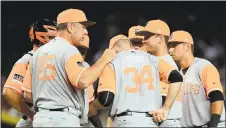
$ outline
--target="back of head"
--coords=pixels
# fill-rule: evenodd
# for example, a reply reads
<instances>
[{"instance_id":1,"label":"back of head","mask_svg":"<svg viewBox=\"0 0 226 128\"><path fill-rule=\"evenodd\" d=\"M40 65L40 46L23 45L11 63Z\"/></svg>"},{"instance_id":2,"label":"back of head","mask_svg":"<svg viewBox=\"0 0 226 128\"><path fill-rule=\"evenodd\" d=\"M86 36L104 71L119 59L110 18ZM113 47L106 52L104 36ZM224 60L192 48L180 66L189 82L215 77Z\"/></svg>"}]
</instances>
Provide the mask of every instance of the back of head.
<instances>
[{"instance_id":1,"label":"back of head","mask_svg":"<svg viewBox=\"0 0 226 128\"><path fill-rule=\"evenodd\" d=\"M132 50L133 48L133 47L132 43L128 40L124 39L121 39L117 41L114 47L115 47L116 51L116 53L118 53L122 51L128 50Z\"/></svg>"},{"instance_id":2,"label":"back of head","mask_svg":"<svg viewBox=\"0 0 226 128\"><path fill-rule=\"evenodd\" d=\"M43 45L48 42L53 38L55 37L57 32L56 31L56 23L53 21L46 19L42 20L36 20L30 27L29 33L29 37L31 41L34 45L40 46Z\"/></svg>"},{"instance_id":3,"label":"back of head","mask_svg":"<svg viewBox=\"0 0 226 128\"><path fill-rule=\"evenodd\" d=\"M109 47L110 48L112 48L116 50L116 53L118 53L122 51L129 50L133 49L133 46L131 42L128 38L129 37L124 36L126 35L119 34L121 35L118 35L114 37L110 40Z\"/></svg>"}]
</instances>

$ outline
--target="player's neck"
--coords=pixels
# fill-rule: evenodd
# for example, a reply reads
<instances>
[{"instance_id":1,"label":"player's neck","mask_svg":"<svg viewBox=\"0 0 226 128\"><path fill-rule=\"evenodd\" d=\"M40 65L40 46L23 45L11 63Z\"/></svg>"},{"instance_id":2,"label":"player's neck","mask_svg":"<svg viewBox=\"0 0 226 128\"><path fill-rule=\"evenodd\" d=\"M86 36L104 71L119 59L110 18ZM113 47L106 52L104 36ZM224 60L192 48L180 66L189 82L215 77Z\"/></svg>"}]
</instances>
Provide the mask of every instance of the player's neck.
<instances>
[{"instance_id":1,"label":"player's neck","mask_svg":"<svg viewBox=\"0 0 226 128\"><path fill-rule=\"evenodd\" d=\"M182 59L182 61L180 63L181 68L184 69L192 65L194 60L194 56L191 54L189 55L188 55Z\"/></svg>"},{"instance_id":2,"label":"player's neck","mask_svg":"<svg viewBox=\"0 0 226 128\"><path fill-rule=\"evenodd\" d=\"M163 56L167 54L168 54L167 48L165 47L163 48L159 48L155 54L155 56Z\"/></svg>"},{"instance_id":3,"label":"player's neck","mask_svg":"<svg viewBox=\"0 0 226 128\"><path fill-rule=\"evenodd\" d=\"M147 51L146 47L142 46L138 49L140 51L147 52Z\"/></svg>"},{"instance_id":4,"label":"player's neck","mask_svg":"<svg viewBox=\"0 0 226 128\"><path fill-rule=\"evenodd\" d=\"M33 45L33 51L36 51L39 47L37 45Z\"/></svg>"},{"instance_id":5,"label":"player's neck","mask_svg":"<svg viewBox=\"0 0 226 128\"><path fill-rule=\"evenodd\" d=\"M57 37L60 37L66 40L72 45L73 45L72 40L68 34L64 31L59 32L57 33Z\"/></svg>"}]
</instances>

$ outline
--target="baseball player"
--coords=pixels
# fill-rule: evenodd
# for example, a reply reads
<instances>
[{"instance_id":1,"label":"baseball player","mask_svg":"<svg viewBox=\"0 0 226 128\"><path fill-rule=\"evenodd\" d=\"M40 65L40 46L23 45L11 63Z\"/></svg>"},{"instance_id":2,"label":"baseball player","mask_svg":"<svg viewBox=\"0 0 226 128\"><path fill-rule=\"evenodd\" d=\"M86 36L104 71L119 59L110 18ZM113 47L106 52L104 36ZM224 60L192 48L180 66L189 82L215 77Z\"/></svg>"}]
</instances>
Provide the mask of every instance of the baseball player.
<instances>
[{"instance_id":1,"label":"baseball player","mask_svg":"<svg viewBox=\"0 0 226 128\"><path fill-rule=\"evenodd\" d=\"M133 50L133 45L127 37L122 35L119 35L112 38L110 42L109 47L115 49L117 54L115 59L109 64L105 68L99 79L98 92L98 97L96 101L95 99L95 104L98 108L110 106L112 103L111 115L113 122L113 127L132 127L141 126L145 127L149 126L153 127L157 127L157 124L153 122L153 120L157 122L167 119L168 110L173 103L180 88L183 79L179 72L163 60L149 54L145 52ZM172 85L163 108L161 108L162 104L162 99L160 91L159 81L159 77L165 81L169 81Z\"/></svg>"},{"instance_id":2,"label":"baseball player","mask_svg":"<svg viewBox=\"0 0 226 128\"><path fill-rule=\"evenodd\" d=\"M140 29L138 28L142 28L142 26L136 26L134 27L133 27L130 29L128 34L130 38L129 38L131 42L131 43L128 43L131 44L132 43L133 45L130 46L129 49L134 49L136 50L141 48L142 38L144 37L140 36L136 36L135 34L135 30ZM101 121L102 121L104 126L108 127L112 127L113 125L113 124L110 112L111 112L111 106L110 106L106 108L101 110L99 114L100 118L101 116ZM124 50L126 50L127 48L124 49L123 46L120 46L121 49L122 48ZM116 47L116 52L119 52L122 50L120 49L120 51L118 51ZM109 44L112 45L114 44ZM133 36L133 40L132 38ZM110 47L112 47L111 45Z\"/></svg>"},{"instance_id":3,"label":"baseball player","mask_svg":"<svg viewBox=\"0 0 226 128\"><path fill-rule=\"evenodd\" d=\"M48 42L51 38L56 36L56 30L54 22L47 19L44 20L38 20L33 23L30 27L29 32L29 37L33 45L33 50L32 50L27 53L15 63L7 80L4 86L3 93L4 96L8 101L15 109L23 114L24 114L20 120L17 124L16 127L32 127L32 123L31 119L33 118L34 113L29 107L33 106L22 98L22 92L21 87L28 65L29 62L34 52L35 51L42 45Z\"/></svg>"},{"instance_id":4,"label":"baseball player","mask_svg":"<svg viewBox=\"0 0 226 128\"><path fill-rule=\"evenodd\" d=\"M92 66L88 68L84 67L82 63L84 61L80 53L77 48L80 46L84 36L88 34L86 27L94 25L96 23L91 21L87 21L86 15L82 10L74 9L67 9L60 13L57 18L57 37L52 40L47 44L37 50L33 56L29 65L25 78L23 86L25 93L25 98L28 100L32 100L35 107L36 114L34 115L33 124L34 127L49 127L47 126L56 127L80 127L80 119L83 119L82 123L87 122L88 108L88 98L86 98L84 89L91 85L99 76L103 69L108 63L114 59L115 55L114 51L109 49L106 50L101 58Z\"/></svg>"},{"instance_id":5,"label":"baseball player","mask_svg":"<svg viewBox=\"0 0 226 128\"><path fill-rule=\"evenodd\" d=\"M133 45L135 50L138 50L146 52L146 50L142 41L143 41L144 37L142 36L137 35L136 32L138 32L143 29L145 28L142 26L138 26L140 25L136 26L132 26L129 30L128 33L128 37L130 41L131 41Z\"/></svg>"},{"instance_id":6,"label":"baseball player","mask_svg":"<svg viewBox=\"0 0 226 128\"><path fill-rule=\"evenodd\" d=\"M80 122L81 126L86 127L91 127L93 126L98 127L102 127L102 124L99 117L97 113L97 108L96 110L93 100L94 102L94 86L92 85L93 86L89 86L86 90L85 88L85 93L87 93L89 100L88 99L89 103L89 107L88 118L89 119L88 123L81 123ZM86 55L89 48L89 38L86 34L82 42L80 47L78 47L78 49L82 56L84 60L85 60ZM90 66L87 62L83 61L85 62L82 63L84 67L90 67ZM81 119L80 121L82 121Z\"/></svg>"},{"instance_id":7,"label":"baseball player","mask_svg":"<svg viewBox=\"0 0 226 128\"><path fill-rule=\"evenodd\" d=\"M135 34L135 32L141 30L139 29L143 29L143 26L134 26L130 28L128 32L128 37L131 42L133 45L135 50L139 50L143 51L143 46L142 48L143 42L142 44L143 36L139 36ZM106 118L106 115L109 116L107 119L104 120L107 120L107 127L112 127L113 125L112 119L111 119L110 115L110 111L111 107L109 107L104 110L100 110L102 111L99 113L103 115L100 115Z\"/></svg>"},{"instance_id":8,"label":"baseball player","mask_svg":"<svg viewBox=\"0 0 226 128\"><path fill-rule=\"evenodd\" d=\"M169 39L168 44L170 54L173 58L181 67L181 72L184 78L183 82L182 113L181 123L182 127L201 127L205 125L209 127L225 127L225 119L224 98L223 89L220 80L219 74L216 68L212 63L205 59L194 57L193 53L194 49L194 42L192 37L189 32L184 31L180 30L172 33Z\"/></svg>"},{"instance_id":9,"label":"baseball player","mask_svg":"<svg viewBox=\"0 0 226 128\"><path fill-rule=\"evenodd\" d=\"M171 56L168 53L167 44L170 34L170 29L166 23L164 21L160 20L150 20L142 30L142 28L137 31L136 32L140 35L144 36L143 44L147 44L148 45L150 49L149 53L150 53L161 58L167 62L177 70L178 70L178 68ZM180 94L179 94L169 113L168 119L165 121L161 123L160 127L181 127L180 123L180 119L182 115L182 107L181 98ZM168 91L168 89L170 84L166 84L165 82L161 81L160 80L161 93L162 91L163 105ZM159 32L157 32L152 28L158 29Z\"/></svg>"}]
</instances>

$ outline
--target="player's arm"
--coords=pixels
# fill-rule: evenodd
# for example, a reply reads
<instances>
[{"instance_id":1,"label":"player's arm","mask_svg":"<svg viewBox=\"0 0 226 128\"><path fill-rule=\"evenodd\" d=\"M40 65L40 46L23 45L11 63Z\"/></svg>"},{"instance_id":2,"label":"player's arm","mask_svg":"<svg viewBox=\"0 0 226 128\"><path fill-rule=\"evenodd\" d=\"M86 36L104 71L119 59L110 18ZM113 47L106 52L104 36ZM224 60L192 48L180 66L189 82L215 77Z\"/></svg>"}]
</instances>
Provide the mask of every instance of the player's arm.
<instances>
[{"instance_id":1,"label":"player's arm","mask_svg":"<svg viewBox=\"0 0 226 128\"><path fill-rule=\"evenodd\" d=\"M108 49L106 49L101 58L93 65L82 72L78 79L78 86L79 84L80 88L84 88L88 87L88 86L96 81L102 72L103 68L110 62L115 58L115 51ZM93 75L90 75L91 74Z\"/></svg>"},{"instance_id":2,"label":"player's arm","mask_svg":"<svg viewBox=\"0 0 226 128\"><path fill-rule=\"evenodd\" d=\"M154 111L155 112L149 112L149 114L153 115L153 121L156 122L161 122L167 119L168 117L169 110L170 110L174 102L180 91L181 86L182 84L183 78L180 73L176 70L169 64L165 61L161 59L159 59L158 68L160 79L160 80L165 82L166 83L170 83L170 86L167 94L166 99L164 103L162 108L159 109Z\"/></svg>"},{"instance_id":3,"label":"player's arm","mask_svg":"<svg viewBox=\"0 0 226 128\"><path fill-rule=\"evenodd\" d=\"M107 127L113 127L113 121L110 114L111 112L109 110L109 114L107 120Z\"/></svg>"},{"instance_id":4,"label":"player's arm","mask_svg":"<svg viewBox=\"0 0 226 128\"><path fill-rule=\"evenodd\" d=\"M79 65L78 63L83 61L83 60L82 56L78 53L74 53L74 54L68 57L66 57L66 62L65 66L66 72L70 81L72 84L74 86L81 89L84 89L93 84L97 79L101 73L103 68L112 60L114 55L111 51L107 49L102 57L92 66L88 68L84 68L84 67Z\"/></svg>"},{"instance_id":5,"label":"player's arm","mask_svg":"<svg viewBox=\"0 0 226 128\"><path fill-rule=\"evenodd\" d=\"M32 103L32 79L31 68L31 64L29 64L28 69L27 69L23 84L22 85L21 89L23 90L22 96L29 102Z\"/></svg>"},{"instance_id":6,"label":"player's arm","mask_svg":"<svg viewBox=\"0 0 226 128\"><path fill-rule=\"evenodd\" d=\"M163 109L164 108L169 110L172 106L175 100L178 95L179 94L183 79L182 75L174 68L172 66L162 59L159 59L159 63L158 68L161 81L165 81L166 83L170 83L170 84L167 95L165 101L163 105Z\"/></svg>"},{"instance_id":7,"label":"player's arm","mask_svg":"<svg viewBox=\"0 0 226 128\"><path fill-rule=\"evenodd\" d=\"M201 79L202 82L206 91L207 96L209 99L211 103L211 119L209 123L208 124L209 127L216 127L220 120L221 115L223 110L224 101L224 97L223 90L220 80L220 77L218 72L216 68L211 64L207 65L202 69L200 73Z\"/></svg>"},{"instance_id":8,"label":"player's arm","mask_svg":"<svg viewBox=\"0 0 226 128\"><path fill-rule=\"evenodd\" d=\"M96 127L103 127L99 116L98 117L98 113L95 105L93 101L92 100L89 104L89 109L88 118L91 123Z\"/></svg>"},{"instance_id":9,"label":"player's arm","mask_svg":"<svg viewBox=\"0 0 226 128\"><path fill-rule=\"evenodd\" d=\"M94 125L92 126L98 127L102 127L102 124L98 115L98 113L93 101L94 101L94 89L93 85L91 86L90 86L87 88L89 100L89 108L88 117L89 121Z\"/></svg>"},{"instance_id":10,"label":"player's arm","mask_svg":"<svg viewBox=\"0 0 226 128\"><path fill-rule=\"evenodd\" d=\"M25 101L21 95L22 93L21 86L24 79L24 76L26 72L26 65L22 63L16 63L13 68L4 86L3 93L3 95L7 100L10 105L18 111L26 115L31 118L32 116L33 118L33 113L29 108Z\"/></svg>"},{"instance_id":11,"label":"player's arm","mask_svg":"<svg viewBox=\"0 0 226 128\"><path fill-rule=\"evenodd\" d=\"M164 104L165 100L167 95L168 89L170 85L165 83L165 82L160 81L161 92L162 98L162 104Z\"/></svg>"},{"instance_id":12,"label":"player's arm","mask_svg":"<svg viewBox=\"0 0 226 128\"><path fill-rule=\"evenodd\" d=\"M115 78L115 74L114 70L110 64L108 64L104 69L102 73L99 78L98 89L97 93L97 97L94 102L96 107L99 109L104 109L110 106L113 102L115 93L116 83Z\"/></svg>"}]
</instances>

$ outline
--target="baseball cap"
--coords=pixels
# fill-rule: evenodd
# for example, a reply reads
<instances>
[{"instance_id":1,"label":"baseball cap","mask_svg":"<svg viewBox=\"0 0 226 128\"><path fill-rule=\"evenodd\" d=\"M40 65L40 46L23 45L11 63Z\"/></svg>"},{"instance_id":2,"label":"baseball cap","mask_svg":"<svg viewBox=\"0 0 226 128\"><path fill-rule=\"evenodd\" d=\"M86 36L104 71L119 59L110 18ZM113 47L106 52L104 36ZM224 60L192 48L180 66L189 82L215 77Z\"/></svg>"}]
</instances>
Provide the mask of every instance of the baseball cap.
<instances>
[{"instance_id":1,"label":"baseball cap","mask_svg":"<svg viewBox=\"0 0 226 128\"><path fill-rule=\"evenodd\" d=\"M190 33L182 30L177 30L179 31L175 31L171 34L169 39L168 42L181 42L188 43L193 45L194 44L193 39Z\"/></svg>"},{"instance_id":2,"label":"baseball cap","mask_svg":"<svg viewBox=\"0 0 226 128\"><path fill-rule=\"evenodd\" d=\"M96 22L90 21L88 21L85 14L82 10L76 9L69 9L62 11L59 15L58 13L57 20L57 24L65 23L70 22L77 22L86 24L87 26L91 26L96 24Z\"/></svg>"},{"instance_id":3,"label":"baseball cap","mask_svg":"<svg viewBox=\"0 0 226 128\"><path fill-rule=\"evenodd\" d=\"M124 36L126 35L120 34L116 36L115 36L111 39L109 44L109 48L113 48L113 47L117 41L122 40L120 39L124 39L129 40L128 37Z\"/></svg>"},{"instance_id":4,"label":"baseball cap","mask_svg":"<svg viewBox=\"0 0 226 128\"><path fill-rule=\"evenodd\" d=\"M138 26L140 25L136 26L132 26L129 30L128 35L128 37L130 40L135 39L142 39L142 41L144 37L142 36L137 35L136 32L140 31L141 30L145 28L142 26Z\"/></svg>"},{"instance_id":5,"label":"baseball cap","mask_svg":"<svg viewBox=\"0 0 226 128\"><path fill-rule=\"evenodd\" d=\"M158 19L159 20L151 20L148 22L147 23L145 27L141 30L137 32L135 32L139 35L144 35L152 33L157 34L168 36L170 36L170 30L168 25L163 21Z\"/></svg>"},{"instance_id":6,"label":"baseball cap","mask_svg":"<svg viewBox=\"0 0 226 128\"><path fill-rule=\"evenodd\" d=\"M84 39L81 44L82 47L89 48L89 36L85 35Z\"/></svg>"}]
</instances>

